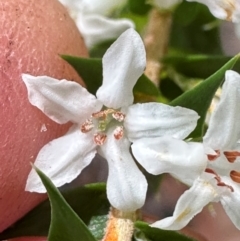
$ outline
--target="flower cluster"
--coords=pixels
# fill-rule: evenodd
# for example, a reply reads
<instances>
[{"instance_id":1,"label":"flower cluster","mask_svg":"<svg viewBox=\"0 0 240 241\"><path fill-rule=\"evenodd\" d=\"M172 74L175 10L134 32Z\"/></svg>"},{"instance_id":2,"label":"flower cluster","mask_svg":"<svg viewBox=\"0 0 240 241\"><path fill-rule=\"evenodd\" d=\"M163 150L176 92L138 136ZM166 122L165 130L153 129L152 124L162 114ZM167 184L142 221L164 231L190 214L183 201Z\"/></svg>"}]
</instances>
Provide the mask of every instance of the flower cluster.
<instances>
[{"instance_id":1,"label":"flower cluster","mask_svg":"<svg viewBox=\"0 0 240 241\"><path fill-rule=\"evenodd\" d=\"M159 162L161 155L168 153L172 154L167 157L165 155L165 160L167 159L168 167L174 169L173 174L180 180L192 186L178 200L173 216L154 223L152 226L170 230L181 229L198 213L210 202L216 202L220 201L229 217L238 229L240 229L240 214L238 206L240 199L240 147L239 143L240 135L240 129L239 125L240 121L239 105L240 101L240 75L233 71L227 71L220 101L213 113L211 117L208 129L203 139L203 143L201 144L204 148L207 158L200 160L200 155L195 155L196 151L192 148L189 148L188 151L182 154L183 147L180 150L180 144L175 144L175 150L170 149L174 142L171 140L171 145L162 143L160 139L156 139L154 146L152 143L142 147L142 154L150 149L153 152L147 156ZM180 167L172 165L172 158L178 161L177 163ZM165 146L164 150L156 149L156 145ZM189 142L188 145L196 145L196 143ZM190 170L194 175L193 175L188 173ZM196 175L197 171L201 175ZM138 144L134 142L133 146ZM198 162L202 163L199 166Z\"/></svg>"},{"instance_id":2,"label":"flower cluster","mask_svg":"<svg viewBox=\"0 0 240 241\"><path fill-rule=\"evenodd\" d=\"M185 140L196 127L199 116L195 111L180 107L174 107L159 103L133 104L133 88L139 78L143 73L146 63L146 54L142 40L135 30L129 29L122 34L107 51L103 58L103 81L95 96L89 93L86 89L74 82L63 80L58 80L45 76L34 77L26 74L21 75L28 91L29 101L57 123L63 124L70 121L74 124L65 135L50 142L41 149L34 164L51 178L56 187L74 180L98 153L108 161L109 172L107 183L107 195L112 206L125 212L138 210L144 204L147 188L147 181L137 165L135 160L148 172L155 175L169 173L184 183L191 186L179 199L173 216L156 222L152 226L164 229L182 229L207 203L220 201L234 224L240 229L240 214L236 205L240 202L240 164L239 160L240 154L239 144L240 134L240 113L237 108L240 101L240 75L233 71L227 71L220 102L211 117L208 129L201 143L193 142ZM36 173L33 169L28 177L26 191L45 192L45 189Z\"/></svg>"}]
</instances>

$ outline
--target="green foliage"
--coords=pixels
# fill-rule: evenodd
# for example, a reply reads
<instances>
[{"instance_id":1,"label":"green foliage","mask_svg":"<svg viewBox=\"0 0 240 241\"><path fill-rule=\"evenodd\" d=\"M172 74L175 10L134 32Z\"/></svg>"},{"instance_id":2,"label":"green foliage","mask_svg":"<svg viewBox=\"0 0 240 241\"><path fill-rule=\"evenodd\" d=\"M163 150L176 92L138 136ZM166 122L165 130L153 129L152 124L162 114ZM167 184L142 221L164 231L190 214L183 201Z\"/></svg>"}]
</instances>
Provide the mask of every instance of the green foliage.
<instances>
[{"instance_id":1,"label":"green foliage","mask_svg":"<svg viewBox=\"0 0 240 241\"><path fill-rule=\"evenodd\" d=\"M101 86L102 82L102 63L101 59L87 58L82 58L65 55L61 57L66 60L78 73L83 79L87 86L88 91L93 94L96 94L97 89ZM139 102L142 102L150 100L152 101L159 97L160 93L156 86L144 75L142 75L139 79L135 86L133 90L135 96Z\"/></svg>"},{"instance_id":2,"label":"green foliage","mask_svg":"<svg viewBox=\"0 0 240 241\"><path fill-rule=\"evenodd\" d=\"M203 133L203 131L204 123L207 111L211 103L213 97L216 91L223 81L226 70L233 68L233 67L239 58L239 56L237 55L229 61L221 68L215 73L194 88L184 93L176 99L169 103L173 106L180 106L192 109L196 111L199 114L200 118L198 121L197 127L191 135L191 137L197 138L202 137Z\"/></svg>"},{"instance_id":3,"label":"green foliage","mask_svg":"<svg viewBox=\"0 0 240 241\"><path fill-rule=\"evenodd\" d=\"M106 195L106 188L105 184L99 183L91 184L76 188L68 190L62 192L62 194L65 199L71 207L78 215L84 222L84 223L88 225L94 236L99 237L103 231L101 226L100 230L95 226L99 222L98 226L100 229L100 223L104 224L109 208L109 204ZM21 219L12 226L0 234L0 240L3 240L23 236L47 236L50 225L51 217L51 208L49 200L47 200L42 203L32 210Z\"/></svg>"},{"instance_id":4,"label":"green foliage","mask_svg":"<svg viewBox=\"0 0 240 241\"><path fill-rule=\"evenodd\" d=\"M173 16L173 22L170 42L170 46L177 49L182 50L185 54L186 52L190 53L213 54L221 54L221 47L219 39L218 21L214 18L205 5L193 2L182 1L184 2L176 9L176 11Z\"/></svg>"},{"instance_id":5,"label":"green foliage","mask_svg":"<svg viewBox=\"0 0 240 241\"><path fill-rule=\"evenodd\" d=\"M102 63L101 59L89 58L83 58L65 55L62 55L62 58L68 62L77 72L82 78L84 81L86 85L89 92L95 95L99 87L101 86L102 82Z\"/></svg>"},{"instance_id":6,"label":"green foliage","mask_svg":"<svg viewBox=\"0 0 240 241\"><path fill-rule=\"evenodd\" d=\"M79 217L73 210L65 200L61 194L58 190L48 178L39 170L36 167L35 169L42 181L47 190L51 206L51 221L50 228L48 236L48 241L77 241L81 240L88 241L96 241L96 240L82 220Z\"/></svg>"},{"instance_id":7,"label":"green foliage","mask_svg":"<svg viewBox=\"0 0 240 241\"><path fill-rule=\"evenodd\" d=\"M231 59L231 57L222 56L220 55L216 56L212 55L191 55L181 54L179 55L173 56L169 56L165 57L162 61L165 65L171 66L179 73L183 74L187 77L196 78L200 78L204 79L208 77L222 67L225 63ZM240 69L240 63L236 64L236 65L234 69Z\"/></svg>"},{"instance_id":8,"label":"green foliage","mask_svg":"<svg viewBox=\"0 0 240 241\"><path fill-rule=\"evenodd\" d=\"M171 241L194 241L194 240L190 238L178 233L174 231L160 230L162 229L154 228L150 227L147 223L141 222L137 222L136 221L135 226L138 231L139 232L136 232L135 236L139 237L140 236L142 241ZM135 240L140 240L138 239L137 239Z\"/></svg>"},{"instance_id":9,"label":"green foliage","mask_svg":"<svg viewBox=\"0 0 240 241\"><path fill-rule=\"evenodd\" d=\"M102 58L106 51L116 39L112 39L112 40L105 41L101 43L96 45L92 48L89 51L90 57L93 58Z\"/></svg>"},{"instance_id":10,"label":"green foliage","mask_svg":"<svg viewBox=\"0 0 240 241\"><path fill-rule=\"evenodd\" d=\"M135 14L143 15L147 13L151 8L151 6L145 2L148 2L145 0L129 0L128 2L130 11Z\"/></svg>"}]
</instances>

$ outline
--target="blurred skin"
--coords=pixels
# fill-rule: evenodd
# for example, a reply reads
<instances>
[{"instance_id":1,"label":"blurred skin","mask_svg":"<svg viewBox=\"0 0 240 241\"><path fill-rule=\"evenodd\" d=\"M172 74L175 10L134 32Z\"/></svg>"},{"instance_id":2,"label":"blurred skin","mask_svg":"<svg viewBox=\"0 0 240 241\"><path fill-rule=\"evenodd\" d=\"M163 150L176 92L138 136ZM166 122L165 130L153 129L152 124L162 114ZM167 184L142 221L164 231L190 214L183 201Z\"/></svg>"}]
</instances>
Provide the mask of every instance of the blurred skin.
<instances>
[{"instance_id":1,"label":"blurred skin","mask_svg":"<svg viewBox=\"0 0 240 241\"><path fill-rule=\"evenodd\" d=\"M83 84L83 82L73 69L58 56L58 54L69 54L77 56L87 56L87 52L84 44L79 32L63 6L56 0L0 0L0 106L0 163L0 232L12 224L46 197L46 195L40 194L32 194L24 191L27 176L31 168L30 162L34 162L35 158L41 147L51 140L64 134L69 127L69 124L60 126L49 119L36 108L31 105L28 100L26 88L21 78L21 73L29 73L33 75L46 75L61 79L73 80ZM40 129L46 125L46 132ZM22 241L26 239L18 239Z\"/></svg>"}]
</instances>

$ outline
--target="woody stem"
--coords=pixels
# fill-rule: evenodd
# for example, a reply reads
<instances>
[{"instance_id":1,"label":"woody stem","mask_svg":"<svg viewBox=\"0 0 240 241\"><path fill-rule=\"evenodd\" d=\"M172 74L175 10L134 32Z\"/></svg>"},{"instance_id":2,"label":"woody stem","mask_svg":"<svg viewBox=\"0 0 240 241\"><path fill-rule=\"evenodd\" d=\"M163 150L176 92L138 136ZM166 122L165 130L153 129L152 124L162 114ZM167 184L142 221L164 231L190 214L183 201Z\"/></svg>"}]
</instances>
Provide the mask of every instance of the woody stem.
<instances>
[{"instance_id":1,"label":"woody stem","mask_svg":"<svg viewBox=\"0 0 240 241\"><path fill-rule=\"evenodd\" d=\"M107 224L105 231L105 235L102 241L131 241L134 229L134 221L136 221L137 217L137 212L124 212L116 209L112 207L110 210L109 216Z\"/></svg>"},{"instance_id":2,"label":"woody stem","mask_svg":"<svg viewBox=\"0 0 240 241\"><path fill-rule=\"evenodd\" d=\"M145 73L153 83L157 86L159 86L160 78L160 74L162 66L159 60L166 54L168 46L169 39L172 20L172 16L171 12L161 12L157 9L153 9L150 14L149 21L145 35L144 42L146 50L147 58L147 64L146 68Z\"/></svg>"}]
</instances>

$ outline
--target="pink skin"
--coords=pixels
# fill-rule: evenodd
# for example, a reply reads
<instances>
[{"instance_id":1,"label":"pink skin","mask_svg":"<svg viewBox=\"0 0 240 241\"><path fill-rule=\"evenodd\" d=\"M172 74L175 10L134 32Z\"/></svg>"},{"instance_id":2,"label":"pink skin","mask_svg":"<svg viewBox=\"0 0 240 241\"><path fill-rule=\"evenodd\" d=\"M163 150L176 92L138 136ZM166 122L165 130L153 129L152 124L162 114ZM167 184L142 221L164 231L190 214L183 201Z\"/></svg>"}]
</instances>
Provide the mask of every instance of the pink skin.
<instances>
[{"instance_id":1,"label":"pink skin","mask_svg":"<svg viewBox=\"0 0 240 241\"><path fill-rule=\"evenodd\" d=\"M29 73L33 75L48 75L60 79L64 78L76 81L83 85L83 82L73 69L60 58L57 54L70 54L80 56L87 56L87 51L78 30L62 5L56 0L0 0L0 83L0 118L1 116L0 128L0 232L8 227L30 210L42 200L46 198L46 195L25 192L24 189L27 177L31 167L29 162L34 162L35 158L41 147L51 140L64 134L70 125L59 125L49 119L36 108L31 105L28 100L26 88L21 79L21 73ZM40 131L43 124L47 127L47 131Z\"/></svg>"}]
</instances>

